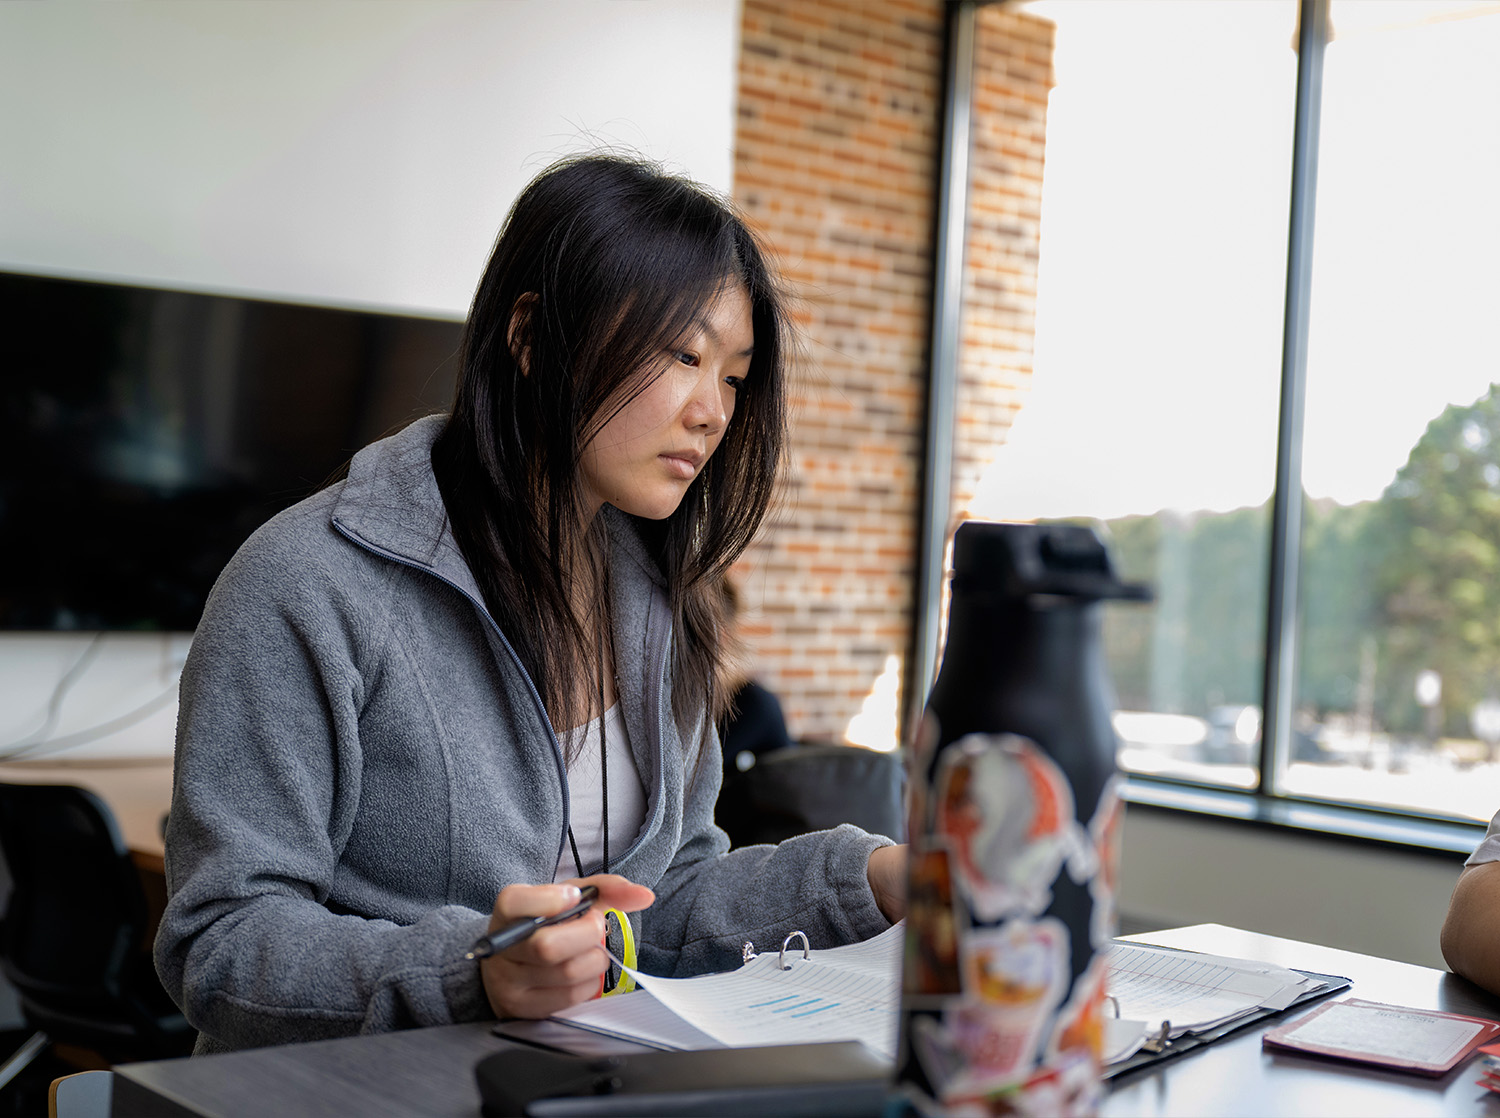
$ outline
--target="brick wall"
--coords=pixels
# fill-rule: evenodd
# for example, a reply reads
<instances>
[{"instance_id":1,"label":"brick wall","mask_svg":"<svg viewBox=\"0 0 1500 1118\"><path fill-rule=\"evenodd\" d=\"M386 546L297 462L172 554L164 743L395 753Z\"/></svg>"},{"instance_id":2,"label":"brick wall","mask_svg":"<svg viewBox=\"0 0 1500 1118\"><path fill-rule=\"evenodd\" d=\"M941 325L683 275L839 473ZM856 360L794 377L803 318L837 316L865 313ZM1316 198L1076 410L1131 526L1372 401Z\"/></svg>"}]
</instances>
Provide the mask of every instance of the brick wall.
<instances>
[{"instance_id":1,"label":"brick wall","mask_svg":"<svg viewBox=\"0 0 1500 1118\"><path fill-rule=\"evenodd\" d=\"M794 293L803 346L793 377L793 430L786 490L775 520L741 566L746 632L760 677L781 695L794 736L840 741L892 655L904 658L910 644L921 480L936 165L941 128L943 4L932 0L744 0L734 190L736 201L773 250ZM981 112L976 118L975 184L954 508L964 507L990 446L1004 435L1030 374L1042 135L1050 69L1050 23L996 8L980 11Z\"/></svg>"},{"instance_id":2,"label":"brick wall","mask_svg":"<svg viewBox=\"0 0 1500 1118\"><path fill-rule=\"evenodd\" d=\"M1052 86L1053 23L997 4L980 10L977 31L969 215L954 466L954 508L966 509L982 473L993 460L1025 398L1031 380L1047 98Z\"/></svg>"}]
</instances>

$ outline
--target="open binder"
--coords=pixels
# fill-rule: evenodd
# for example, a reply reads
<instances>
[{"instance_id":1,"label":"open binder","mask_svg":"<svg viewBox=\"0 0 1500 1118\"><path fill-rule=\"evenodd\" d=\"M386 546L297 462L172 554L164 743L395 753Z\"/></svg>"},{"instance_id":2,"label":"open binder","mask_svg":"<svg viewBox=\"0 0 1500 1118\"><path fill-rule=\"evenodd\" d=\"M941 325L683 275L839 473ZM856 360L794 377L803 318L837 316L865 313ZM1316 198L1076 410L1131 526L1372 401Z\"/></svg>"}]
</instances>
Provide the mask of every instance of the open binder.
<instances>
[{"instance_id":1,"label":"open binder","mask_svg":"<svg viewBox=\"0 0 1500 1118\"><path fill-rule=\"evenodd\" d=\"M501 1022L493 1031L506 1038L564 1049L570 1054L516 1050L488 1057L475 1068L486 1116L714 1115L718 1118L772 1114L786 1118L880 1118L890 1085L899 1001L897 976L905 926L899 925L864 943L813 952L801 931L787 935L778 951L758 953L747 943L738 970L691 979L661 979L631 971L640 986L635 993L583 1003L544 1021Z\"/></svg>"},{"instance_id":2,"label":"open binder","mask_svg":"<svg viewBox=\"0 0 1500 1118\"><path fill-rule=\"evenodd\" d=\"M742 966L732 971L686 979L666 979L631 971L641 990L632 994L582 1003L552 1017L551 1022L662 1050L752 1047L783 1044L860 1041L878 1057L894 1063L900 1001L898 978L905 925L899 924L865 942L830 949L810 950L804 933L791 932L776 950L757 953L752 944L745 944Z\"/></svg>"}]
</instances>

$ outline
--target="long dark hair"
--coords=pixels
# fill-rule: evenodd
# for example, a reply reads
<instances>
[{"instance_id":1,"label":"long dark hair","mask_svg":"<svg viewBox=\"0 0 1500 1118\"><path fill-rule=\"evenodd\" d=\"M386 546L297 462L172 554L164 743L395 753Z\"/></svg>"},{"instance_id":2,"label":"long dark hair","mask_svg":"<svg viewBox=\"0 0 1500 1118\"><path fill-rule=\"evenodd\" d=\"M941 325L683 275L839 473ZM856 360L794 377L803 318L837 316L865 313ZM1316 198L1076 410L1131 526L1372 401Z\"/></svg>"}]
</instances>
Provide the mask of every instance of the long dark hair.
<instances>
[{"instance_id":1,"label":"long dark hair","mask_svg":"<svg viewBox=\"0 0 1500 1118\"><path fill-rule=\"evenodd\" d=\"M433 450L432 460L454 534L490 609L537 685L554 723L568 727L580 722L579 687L600 664L599 633L609 631L607 573L601 565L603 516L587 524L580 508L578 465L582 451L608 420L665 369L676 343L723 290L742 283L751 303L755 353L724 438L670 518L635 523L665 577L674 623L673 708L684 737L717 719L727 699L722 676L729 639L717 582L751 541L771 503L786 436L784 370L788 327L783 297L756 239L725 200L644 160L597 154L561 160L540 174L514 202L478 287L468 319L453 411ZM591 563L596 574L587 617L575 615L568 579Z\"/></svg>"}]
</instances>

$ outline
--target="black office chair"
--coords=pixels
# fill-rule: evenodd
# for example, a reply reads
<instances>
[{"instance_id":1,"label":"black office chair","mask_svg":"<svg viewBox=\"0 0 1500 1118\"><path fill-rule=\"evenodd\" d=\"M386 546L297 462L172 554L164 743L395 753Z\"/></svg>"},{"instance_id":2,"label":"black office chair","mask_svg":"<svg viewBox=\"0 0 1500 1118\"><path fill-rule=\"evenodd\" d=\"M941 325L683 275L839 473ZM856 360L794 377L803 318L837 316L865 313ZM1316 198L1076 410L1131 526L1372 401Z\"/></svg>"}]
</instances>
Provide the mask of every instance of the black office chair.
<instances>
[{"instance_id":1,"label":"black office chair","mask_svg":"<svg viewBox=\"0 0 1500 1118\"><path fill-rule=\"evenodd\" d=\"M763 843L776 843L793 836L849 823L903 842L905 837L904 768L899 756L853 746L809 744L790 747L746 758L749 768L727 768L716 809L716 823L729 834L733 847Z\"/></svg>"},{"instance_id":2,"label":"black office chair","mask_svg":"<svg viewBox=\"0 0 1500 1118\"><path fill-rule=\"evenodd\" d=\"M188 1055L196 1035L160 985L149 952L146 897L140 877L109 808L92 792L73 786L0 784L0 846L11 880L11 890L0 930L0 970L16 989L24 1018L35 1032L0 1069L0 1088L54 1042L86 1048L112 1062Z\"/></svg>"}]
</instances>

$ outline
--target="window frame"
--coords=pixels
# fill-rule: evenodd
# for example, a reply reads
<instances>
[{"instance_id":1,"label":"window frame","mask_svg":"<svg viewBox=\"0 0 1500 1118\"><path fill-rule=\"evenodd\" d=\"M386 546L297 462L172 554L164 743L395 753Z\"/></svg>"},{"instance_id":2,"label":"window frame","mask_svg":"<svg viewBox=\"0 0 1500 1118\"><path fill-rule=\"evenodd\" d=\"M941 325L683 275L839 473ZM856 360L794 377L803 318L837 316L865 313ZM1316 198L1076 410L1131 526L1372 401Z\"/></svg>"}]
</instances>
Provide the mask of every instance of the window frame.
<instances>
[{"instance_id":1,"label":"window frame","mask_svg":"<svg viewBox=\"0 0 1500 1118\"><path fill-rule=\"evenodd\" d=\"M1299 0L1295 107L1275 477L1270 523L1262 676L1262 723L1255 785L1249 790L1229 789L1179 778L1126 773L1126 801L1157 809L1236 820L1296 832L1451 853L1468 853L1485 833L1485 824L1401 809L1299 796L1285 790L1285 775L1291 752L1301 631L1298 612L1303 516L1301 473L1324 54L1328 43L1330 0ZM957 382L964 245L968 226L969 154L972 138L975 14L980 6L1017 0L948 0L943 91L944 118L934 187L937 206L925 457L912 647L904 691L909 711L923 707L937 668L953 458L954 402Z\"/></svg>"}]
</instances>

